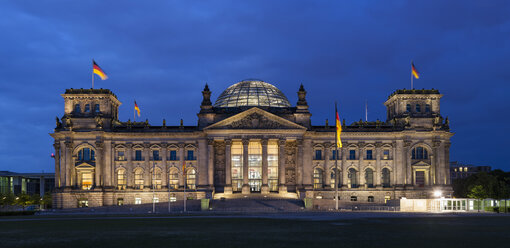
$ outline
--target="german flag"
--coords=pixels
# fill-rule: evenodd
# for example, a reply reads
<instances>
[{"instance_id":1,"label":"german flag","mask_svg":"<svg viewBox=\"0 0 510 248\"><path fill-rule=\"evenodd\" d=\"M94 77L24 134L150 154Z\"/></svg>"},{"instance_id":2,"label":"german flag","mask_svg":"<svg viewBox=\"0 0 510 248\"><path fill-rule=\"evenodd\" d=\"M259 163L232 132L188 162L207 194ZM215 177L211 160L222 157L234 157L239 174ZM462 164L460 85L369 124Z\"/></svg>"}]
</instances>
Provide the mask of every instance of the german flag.
<instances>
[{"instance_id":1,"label":"german flag","mask_svg":"<svg viewBox=\"0 0 510 248\"><path fill-rule=\"evenodd\" d=\"M137 113L138 117L140 117L140 110L135 100L134 102L134 109Z\"/></svg>"},{"instance_id":2,"label":"german flag","mask_svg":"<svg viewBox=\"0 0 510 248\"><path fill-rule=\"evenodd\" d=\"M105 73L97 64L93 59L93 73L97 75L103 80L109 79L108 78L108 77Z\"/></svg>"},{"instance_id":3,"label":"german flag","mask_svg":"<svg viewBox=\"0 0 510 248\"><path fill-rule=\"evenodd\" d=\"M419 73L415 67L413 62L411 63L412 67L412 75L417 79L419 79Z\"/></svg>"},{"instance_id":4,"label":"german flag","mask_svg":"<svg viewBox=\"0 0 510 248\"><path fill-rule=\"evenodd\" d=\"M342 129L338 113L336 103L335 103L336 121L336 138L337 148L341 148L342 147L341 136Z\"/></svg>"}]
</instances>

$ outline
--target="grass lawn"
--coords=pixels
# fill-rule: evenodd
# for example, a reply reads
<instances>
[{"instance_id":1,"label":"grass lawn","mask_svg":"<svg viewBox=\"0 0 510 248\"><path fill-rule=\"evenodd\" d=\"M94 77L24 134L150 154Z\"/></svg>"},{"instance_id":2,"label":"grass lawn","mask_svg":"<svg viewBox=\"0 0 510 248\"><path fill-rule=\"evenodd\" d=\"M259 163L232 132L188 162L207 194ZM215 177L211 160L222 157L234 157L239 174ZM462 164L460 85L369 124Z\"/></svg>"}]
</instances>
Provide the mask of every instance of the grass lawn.
<instances>
[{"instance_id":1,"label":"grass lawn","mask_svg":"<svg viewBox=\"0 0 510 248\"><path fill-rule=\"evenodd\" d=\"M79 219L68 219L60 217L45 220L29 217L37 220L19 221L14 218L0 218L0 247L113 247L284 247L439 247L510 247L510 216L423 217L351 219L328 221L250 218L237 217L154 219L103 219L99 216L80 216ZM49 218L42 216L38 218Z\"/></svg>"}]
</instances>

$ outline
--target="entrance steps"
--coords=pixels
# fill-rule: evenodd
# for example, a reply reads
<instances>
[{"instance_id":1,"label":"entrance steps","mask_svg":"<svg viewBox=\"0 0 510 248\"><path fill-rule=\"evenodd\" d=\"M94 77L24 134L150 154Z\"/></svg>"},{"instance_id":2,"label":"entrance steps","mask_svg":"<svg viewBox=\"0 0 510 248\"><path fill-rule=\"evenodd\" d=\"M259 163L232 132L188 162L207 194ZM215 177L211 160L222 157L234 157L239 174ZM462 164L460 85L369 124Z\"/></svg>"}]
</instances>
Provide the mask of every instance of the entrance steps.
<instances>
[{"instance_id":1,"label":"entrance steps","mask_svg":"<svg viewBox=\"0 0 510 248\"><path fill-rule=\"evenodd\" d=\"M265 197L253 197L248 197L230 198L214 199L211 201L210 206L213 211L228 212L284 212L288 211L292 212L304 210L304 203L302 200L289 198Z\"/></svg>"},{"instance_id":2,"label":"entrance steps","mask_svg":"<svg viewBox=\"0 0 510 248\"><path fill-rule=\"evenodd\" d=\"M247 194L249 195L237 193L233 194L215 193L213 197L214 200L229 199L282 199L297 199L299 198L297 193L296 193L288 192L290 193L278 194L280 193L259 194Z\"/></svg>"}]
</instances>

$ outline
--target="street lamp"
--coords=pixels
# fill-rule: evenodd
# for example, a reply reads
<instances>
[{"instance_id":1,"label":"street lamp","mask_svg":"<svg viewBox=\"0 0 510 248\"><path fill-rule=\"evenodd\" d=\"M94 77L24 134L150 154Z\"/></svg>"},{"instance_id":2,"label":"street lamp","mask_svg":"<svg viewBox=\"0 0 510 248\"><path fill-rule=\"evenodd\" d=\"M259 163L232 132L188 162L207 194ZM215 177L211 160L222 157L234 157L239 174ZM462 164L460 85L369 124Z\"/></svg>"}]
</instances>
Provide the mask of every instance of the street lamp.
<instances>
[{"instance_id":1,"label":"street lamp","mask_svg":"<svg viewBox=\"0 0 510 248\"><path fill-rule=\"evenodd\" d=\"M434 197L439 198L442 196L442 191L440 190L435 190L433 193Z\"/></svg>"}]
</instances>

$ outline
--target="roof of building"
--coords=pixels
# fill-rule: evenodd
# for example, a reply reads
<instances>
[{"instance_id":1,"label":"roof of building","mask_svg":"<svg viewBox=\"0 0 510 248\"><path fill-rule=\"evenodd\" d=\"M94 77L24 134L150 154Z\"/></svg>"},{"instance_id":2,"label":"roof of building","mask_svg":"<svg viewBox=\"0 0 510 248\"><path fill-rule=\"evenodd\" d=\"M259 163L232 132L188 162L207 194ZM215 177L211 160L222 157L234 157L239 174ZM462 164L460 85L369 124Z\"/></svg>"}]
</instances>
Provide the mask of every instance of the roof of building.
<instances>
[{"instance_id":1,"label":"roof of building","mask_svg":"<svg viewBox=\"0 0 510 248\"><path fill-rule=\"evenodd\" d=\"M228 87L225 91L223 91L220 95L213 106L217 108L236 107L244 107L248 106L253 107L257 106L268 107L285 108L292 107L285 95L275 86L260 80L244 80Z\"/></svg>"},{"instance_id":2,"label":"roof of building","mask_svg":"<svg viewBox=\"0 0 510 248\"><path fill-rule=\"evenodd\" d=\"M71 89L66 89L65 94L108 94L113 96L116 98L117 98L116 96L111 90L107 89L99 88L101 89L82 89L84 88L77 89L69 88Z\"/></svg>"},{"instance_id":3,"label":"roof of building","mask_svg":"<svg viewBox=\"0 0 510 248\"><path fill-rule=\"evenodd\" d=\"M440 90L435 89L431 88L433 89L401 89L397 90L391 94L388 98L388 99L398 94L440 94L439 91Z\"/></svg>"}]
</instances>

